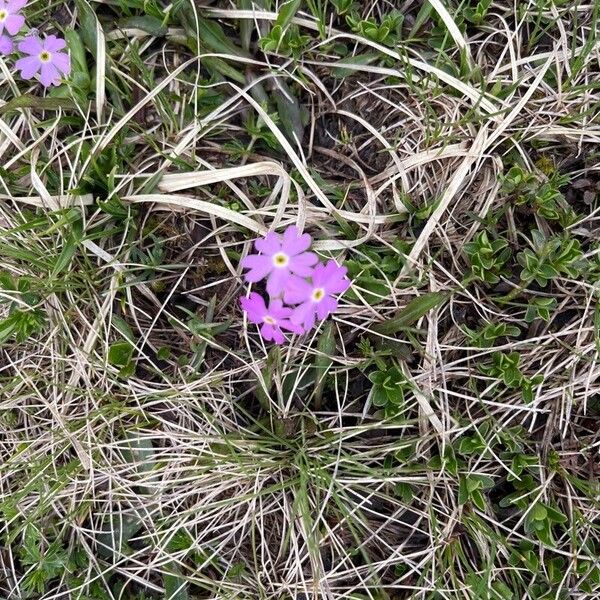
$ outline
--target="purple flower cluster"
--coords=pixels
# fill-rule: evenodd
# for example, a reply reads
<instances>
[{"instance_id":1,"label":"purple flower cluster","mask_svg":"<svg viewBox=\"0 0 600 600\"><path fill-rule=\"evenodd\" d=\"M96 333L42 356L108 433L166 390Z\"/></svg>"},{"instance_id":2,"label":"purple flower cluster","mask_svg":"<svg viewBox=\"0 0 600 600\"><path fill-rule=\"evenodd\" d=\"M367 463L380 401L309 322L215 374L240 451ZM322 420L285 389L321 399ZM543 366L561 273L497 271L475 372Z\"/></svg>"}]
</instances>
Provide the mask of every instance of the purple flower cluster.
<instances>
[{"instance_id":1,"label":"purple flower cluster","mask_svg":"<svg viewBox=\"0 0 600 600\"><path fill-rule=\"evenodd\" d=\"M32 79L35 75L39 75L39 82L46 87L60 85L62 76L66 76L70 73L71 67L69 54L63 51L66 47L66 41L53 35L46 36L43 40L33 29L23 38L19 41L17 47L19 52L25 55L16 61L15 66L21 73L21 77L26 80ZM28 0L0 0L0 55L9 55L13 53L15 44L13 39L20 31L25 23L25 18L20 12L25 6Z\"/></svg>"},{"instance_id":2,"label":"purple flower cluster","mask_svg":"<svg viewBox=\"0 0 600 600\"><path fill-rule=\"evenodd\" d=\"M310 235L300 233L296 226L289 226L282 236L270 232L266 237L255 242L255 247L259 254L249 255L242 260L241 266L249 270L245 276L246 282L255 283L267 278L266 289L269 296L269 306L258 293L251 293L249 297L242 297L240 302L250 321L261 326L260 333L265 340L281 344L285 339L282 329L299 334L307 332L313 327L317 319L323 320L336 310L338 305L334 295L343 293L351 285L346 276L347 269L338 265L334 260L329 260L326 264L318 263L318 255L308 251L312 242Z\"/></svg>"}]
</instances>

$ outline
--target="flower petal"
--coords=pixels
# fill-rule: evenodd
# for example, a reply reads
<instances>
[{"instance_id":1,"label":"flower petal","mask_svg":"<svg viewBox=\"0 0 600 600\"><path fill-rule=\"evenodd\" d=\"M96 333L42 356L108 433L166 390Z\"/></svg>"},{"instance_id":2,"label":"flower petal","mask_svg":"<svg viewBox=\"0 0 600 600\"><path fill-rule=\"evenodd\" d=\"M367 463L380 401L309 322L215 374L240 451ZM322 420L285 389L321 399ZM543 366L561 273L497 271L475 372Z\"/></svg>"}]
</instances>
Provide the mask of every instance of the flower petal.
<instances>
[{"instance_id":1,"label":"flower petal","mask_svg":"<svg viewBox=\"0 0 600 600\"><path fill-rule=\"evenodd\" d=\"M9 13L13 14L19 11L27 4L28 0L9 0L6 4L6 9Z\"/></svg>"},{"instance_id":2,"label":"flower petal","mask_svg":"<svg viewBox=\"0 0 600 600\"><path fill-rule=\"evenodd\" d=\"M5 19L4 24L6 29L10 35L16 35L23 26L25 21L25 17L21 15L15 14L11 14Z\"/></svg>"},{"instance_id":3,"label":"flower petal","mask_svg":"<svg viewBox=\"0 0 600 600\"><path fill-rule=\"evenodd\" d=\"M284 293L284 301L288 304L298 304L310 300L310 298L313 288L309 283L298 277L291 276L288 280Z\"/></svg>"},{"instance_id":4,"label":"flower petal","mask_svg":"<svg viewBox=\"0 0 600 600\"><path fill-rule=\"evenodd\" d=\"M66 46L66 42L65 40L54 35L49 35L45 40L43 44L44 48L49 52L54 53L64 49Z\"/></svg>"},{"instance_id":5,"label":"flower petal","mask_svg":"<svg viewBox=\"0 0 600 600\"><path fill-rule=\"evenodd\" d=\"M309 331L313 326L315 321L315 308L313 302L305 302L297 307L294 311L291 318L292 323L304 326L305 331Z\"/></svg>"},{"instance_id":6,"label":"flower petal","mask_svg":"<svg viewBox=\"0 0 600 600\"><path fill-rule=\"evenodd\" d=\"M286 319L292 314L292 309L288 307L283 307L283 302L280 298L276 298L271 301L268 310L268 314L272 316L279 323L281 319Z\"/></svg>"},{"instance_id":7,"label":"flower petal","mask_svg":"<svg viewBox=\"0 0 600 600\"><path fill-rule=\"evenodd\" d=\"M21 77L26 80L30 79L38 72L41 67L41 63L37 57L32 56L28 56L20 59L16 61L15 66L17 70L21 71Z\"/></svg>"},{"instance_id":8,"label":"flower petal","mask_svg":"<svg viewBox=\"0 0 600 600\"><path fill-rule=\"evenodd\" d=\"M245 280L252 283L260 281L268 275L273 268L272 260L269 257L256 255L247 255L241 262L241 266L246 269L251 269L245 276Z\"/></svg>"},{"instance_id":9,"label":"flower petal","mask_svg":"<svg viewBox=\"0 0 600 600\"><path fill-rule=\"evenodd\" d=\"M290 257L289 267L290 271L302 277L311 277L313 274L313 267L318 261L318 256L311 252L308 252Z\"/></svg>"},{"instance_id":10,"label":"flower petal","mask_svg":"<svg viewBox=\"0 0 600 600\"><path fill-rule=\"evenodd\" d=\"M255 246L256 250L265 254L271 256L281 250L281 244L279 235L273 232L269 232L265 238L260 238L255 241Z\"/></svg>"},{"instance_id":11,"label":"flower petal","mask_svg":"<svg viewBox=\"0 0 600 600\"><path fill-rule=\"evenodd\" d=\"M57 68L61 72L66 76L70 74L71 68L70 58L68 54L60 52L58 52L52 55L52 62Z\"/></svg>"},{"instance_id":12,"label":"flower petal","mask_svg":"<svg viewBox=\"0 0 600 600\"><path fill-rule=\"evenodd\" d=\"M326 268L324 264L321 263L316 265L313 272L312 279L312 283L315 288L320 287L324 287L324 283L327 279L327 273Z\"/></svg>"},{"instance_id":13,"label":"flower petal","mask_svg":"<svg viewBox=\"0 0 600 600\"><path fill-rule=\"evenodd\" d=\"M43 50L43 46L40 40L37 36L28 36L21 41L18 45L18 50L26 54L35 55L39 55Z\"/></svg>"},{"instance_id":14,"label":"flower petal","mask_svg":"<svg viewBox=\"0 0 600 600\"><path fill-rule=\"evenodd\" d=\"M319 319L322 320L326 319L329 315L337 310L338 304L336 300L330 297L326 297L320 302L316 306L316 312Z\"/></svg>"},{"instance_id":15,"label":"flower petal","mask_svg":"<svg viewBox=\"0 0 600 600\"><path fill-rule=\"evenodd\" d=\"M312 242L312 237L308 234L299 235L301 234L296 226L289 226L283 234L283 238L282 249L288 254L293 256L301 253L307 250L310 246Z\"/></svg>"},{"instance_id":16,"label":"flower petal","mask_svg":"<svg viewBox=\"0 0 600 600\"><path fill-rule=\"evenodd\" d=\"M327 293L332 294L336 294L344 292L350 287L350 281L344 278L340 278L335 280L326 282L325 287Z\"/></svg>"},{"instance_id":17,"label":"flower petal","mask_svg":"<svg viewBox=\"0 0 600 600\"><path fill-rule=\"evenodd\" d=\"M4 35L0 35L0 55L7 55L13 52L14 46L12 39L8 36Z\"/></svg>"},{"instance_id":18,"label":"flower petal","mask_svg":"<svg viewBox=\"0 0 600 600\"><path fill-rule=\"evenodd\" d=\"M288 268L274 268L271 272L268 278L266 288L270 296L276 296L282 293L286 288L290 279L290 274Z\"/></svg>"},{"instance_id":19,"label":"flower petal","mask_svg":"<svg viewBox=\"0 0 600 600\"><path fill-rule=\"evenodd\" d=\"M48 87L52 85L60 85L60 75L56 67L51 63L42 63L40 74L40 81L44 87Z\"/></svg>"},{"instance_id":20,"label":"flower petal","mask_svg":"<svg viewBox=\"0 0 600 600\"><path fill-rule=\"evenodd\" d=\"M267 324L264 324L260 330L261 335L267 342L272 340L277 344L282 344L285 340L285 338L279 327Z\"/></svg>"},{"instance_id":21,"label":"flower petal","mask_svg":"<svg viewBox=\"0 0 600 600\"><path fill-rule=\"evenodd\" d=\"M248 319L252 322L259 324L263 322L263 318L267 313L267 311L264 300L258 293L252 292L249 297L243 297L239 299L243 310L247 313Z\"/></svg>"},{"instance_id":22,"label":"flower petal","mask_svg":"<svg viewBox=\"0 0 600 600\"><path fill-rule=\"evenodd\" d=\"M279 327L288 331L290 331L299 335L303 334L304 330L302 326L298 325L287 319L278 321Z\"/></svg>"},{"instance_id":23,"label":"flower petal","mask_svg":"<svg viewBox=\"0 0 600 600\"><path fill-rule=\"evenodd\" d=\"M313 277L313 281L316 287L322 287L326 290L328 294L339 293L347 290L351 283L346 278L347 271L346 267L339 266L334 260L329 260L326 265L321 268L315 268L315 274Z\"/></svg>"}]
</instances>

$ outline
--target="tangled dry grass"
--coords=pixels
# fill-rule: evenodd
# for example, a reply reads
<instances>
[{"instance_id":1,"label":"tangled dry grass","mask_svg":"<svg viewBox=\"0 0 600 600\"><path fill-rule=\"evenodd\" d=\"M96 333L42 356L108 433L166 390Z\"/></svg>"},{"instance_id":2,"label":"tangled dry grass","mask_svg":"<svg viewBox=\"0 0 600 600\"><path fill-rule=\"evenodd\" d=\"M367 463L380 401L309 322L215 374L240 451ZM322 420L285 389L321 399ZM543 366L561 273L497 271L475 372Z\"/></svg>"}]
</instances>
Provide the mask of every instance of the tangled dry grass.
<instances>
[{"instance_id":1,"label":"tangled dry grass","mask_svg":"<svg viewBox=\"0 0 600 600\"><path fill-rule=\"evenodd\" d=\"M282 3L234 2L82 2L57 7L32 3L30 19L42 28L69 27L80 32L89 81L65 87L63 97L42 99L36 86L25 87L1 60L0 329L0 591L3 598L149 599L452 598L494 599L595 598L600 591L598 475L599 359L599 83L598 4L541 1L516 3L366 2L352 8L364 26L345 18L344 2L297 2L277 48L259 45L281 21ZM347 263L354 282L332 322L280 349L265 346L236 306L243 288L238 263L257 235L297 222L314 236L319 253ZM377 42L369 22L381 25L396 7L404 20ZM484 20L476 24L466 11L488 4Z\"/></svg>"}]
</instances>

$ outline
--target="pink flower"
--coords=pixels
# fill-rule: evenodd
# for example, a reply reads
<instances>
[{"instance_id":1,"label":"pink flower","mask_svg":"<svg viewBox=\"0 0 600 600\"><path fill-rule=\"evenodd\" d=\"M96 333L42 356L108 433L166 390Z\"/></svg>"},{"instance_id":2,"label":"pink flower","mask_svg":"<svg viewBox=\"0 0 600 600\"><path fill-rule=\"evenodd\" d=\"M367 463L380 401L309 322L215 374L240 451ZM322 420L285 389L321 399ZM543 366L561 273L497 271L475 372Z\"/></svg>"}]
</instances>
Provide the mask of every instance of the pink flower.
<instances>
[{"instance_id":1,"label":"pink flower","mask_svg":"<svg viewBox=\"0 0 600 600\"><path fill-rule=\"evenodd\" d=\"M20 15L19 12L26 4L28 0L0 0L0 34L3 33L4 29L12 36L18 33L25 21L24 16Z\"/></svg>"},{"instance_id":2,"label":"pink flower","mask_svg":"<svg viewBox=\"0 0 600 600\"><path fill-rule=\"evenodd\" d=\"M28 80L40 71L40 82L46 87L53 85L58 86L61 82L61 74L68 75L71 69L70 58L67 53L61 52L66 46L66 41L50 34L44 41L32 34L18 44L19 51L29 55L18 60L15 66L21 73L22 78Z\"/></svg>"},{"instance_id":3,"label":"pink flower","mask_svg":"<svg viewBox=\"0 0 600 600\"><path fill-rule=\"evenodd\" d=\"M346 278L347 268L338 266L334 260L329 260L326 265L320 264L315 267L311 283L296 278L287 288L284 295L285 302L289 304L300 304L293 311L291 318L292 323L303 326L306 331L310 330L313 326L317 317L321 321L337 309L337 301L331 296L346 291L350 285L350 281Z\"/></svg>"},{"instance_id":4,"label":"pink flower","mask_svg":"<svg viewBox=\"0 0 600 600\"><path fill-rule=\"evenodd\" d=\"M290 226L285 231L282 238L278 234L271 232L263 239L258 239L255 243L255 247L261 254L249 255L242 260L241 266L249 270L245 277L247 282L258 282L267 276L267 291L272 297L281 294L290 279L297 279L293 276L310 277L313 271L312 267L318 261L318 257L312 252L306 252L312 241L310 235L306 234L300 235L296 226Z\"/></svg>"},{"instance_id":5,"label":"pink flower","mask_svg":"<svg viewBox=\"0 0 600 600\"><path fill-rule=\"evenodd\" d=\"M5 35L0 35L0 55L7 55L12 53L14 45L12 40L9 36Z\"/></svg>"},{"instance_id":6,"label":"pink flower","mask_svg":"<svg viewBox=\"0 0 600 600\"><path fill-rule=\"evenodd\" d=\"M259 332L266 341L273 341L278 344L284 343L285 338L280 328L297 333L303 333L302 328L292 323L289 318L292 313L292 309L283 307L283 302L279 299L271 300L269 307L267 309L263 297L256 293L251 293L249 297L242 297L240 301L242 308L247 314L250 321L258 325L262 325Z\"/></svg>"}]
</instances>

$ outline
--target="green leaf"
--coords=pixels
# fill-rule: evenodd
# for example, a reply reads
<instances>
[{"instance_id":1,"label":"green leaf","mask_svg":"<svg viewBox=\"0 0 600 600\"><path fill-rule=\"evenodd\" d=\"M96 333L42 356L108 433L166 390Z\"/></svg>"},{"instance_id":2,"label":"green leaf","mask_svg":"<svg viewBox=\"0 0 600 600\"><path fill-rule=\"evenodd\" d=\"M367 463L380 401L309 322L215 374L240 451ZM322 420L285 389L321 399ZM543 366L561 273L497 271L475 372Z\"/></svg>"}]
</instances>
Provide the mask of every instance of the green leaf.
<instances>
[{"instance_id":1,"label":"green leaf","mask_svg":"<svg viewBox=\"0 0 600 600\"><path fill-rule=\"evenodd\" d=\"M449 296L445 293L437 292L432 292L411 300L399 313L396 317L375 325L372 329L376 332L383 335L391 335L401 330L411 326L431 310L441 304Z\"/></svg>"},{"instance_id":2,"label":"green leaf","mask_svg":"<svg viewBox=\"0 0 600 600\"><path fill-rule=\"evenodd\" d=\"M428 1L424 1L415 19L415 22L409 34L409 38L413 38L427 21L429 18L433 9L432 5Z\"/></svg>"},{"instance_id":3,"label":"green leaf","mask_svg":"<svg viewBox=\"0 0 600 600\"><path fill-rule=\"evenodd\" d=\"M281 362L280 350L278 346L273 346L269 352L266 363L261 372L264 382L264 387L259 383L256 385L255 394L262 408L267 412L271 410L269 394L273 384L273 375L278 366Z\"/></svg>"},{"instance_id":4,"label":"green leaf","mask_svg":"<svg viewBox=\"0 0 600 600\"><path fill-rule=\"evenodd\" d=\"M69 236L56 262L52 271L52 277L54 278L69 266L76 252L79 245L79 240L74 236Z\"/></svg>"},{"instance_id":5,"label":"green leaf","mask_svg":"<svg viewBox=\"0 0 600 600\"><path fill-rule=\"evenodd\" d=\"M482 511L485 511L486 507L485 499L483 495L480 490L475 490L471 492L471 499L473 503L478 508Z\"/></svg>"},{"instance_id":6,"label":"green leaf","mask_svg":"<svg viewBox=\"0 0 600 600\"><path fill-rule=\"evenodd\" d=\"M388 401L387 391L383 387L379 386L374 386L373 391L372 401L374 406L379 407L384 407L387 405Z\"/></svg>"},{"instance_id":7,"label":"green leaf","mask_svg":"<svg viewBox=\"0 0 600 600\"><path fill-rule=\"evenodd\" d=\"M234 44L225 34L220 25L214 21L206 19L199 19L198 24L198 35L201 42L215 52L225 54L231 54L237 57L251 58L250 54Z\"/></svg>"},{"instance_id":8,"label":"green leaf","mask_svg":"<svg viewBox=\"0 0 600 600\"><path fill-rule=\"evenodd\" d=\"M165 36L168 30L157 17L146 15L142 16L136 16L120 19L117 23L118 27L125 29L139 29L157 37Z\"/></svg>"},{"instance_id":9,"label":"green leaf","mask_svg":"<svg viewBox=\"0 0 600 600\"><path fill-rule=\"evenodd\" d=\"M547 515L550 520L556 523L564 523L568 521L568 517L561 512L549 506L546 506Z\"/></svg>"},{"instance_id":10,"label":"green leaf","mask_svg":"<svg viewBox=\"0 0 600 600\"><path fill-rule=\"evenodd\" d=\"M280 26L283 30L291 22L295 15L301 4L301 0L289 0L281 5L277 18L275 22L275 26Z\"/></svg>"},{"instance_id":11,"label":"green leaf","mask_svg":"<svg viewBox=\"0 0 600 600\"><path fill-rule=\"evenodd\" d=\"M546 508L541 503L537 503L533 505L533 506L530 512L531 519L538 521L542 521L546 519L548 514Z\"/></svg>"},{"instance_id":12,"label":"green leaf","mask_svg":"<svg viewBox=\"0 0 600 600\"><path fill-rule=\"evenodd\" d=\"M173 562L166 567L172 572L169 574L164 574L165 600L188 600L187 582L183 579L179 565Z\"/></svg>"},{"instance_id":13,"label":"green leaf","mask_svg":"<svg viewBox=\"0 0 600 600\"><path fill-rule=\"evenodd\" d=\"M467 503L470 494L467 485L467 480L465 477L461 477L459 483L459 488L458 501L459 505L463 505Z\"/></svg>"},{"instance_id":14,"label":"green leaf","mask_svg":"<svg viewBox=\"0 0 600 600\"><path fill-rule=\"evenodd\" d=\"M19 311L16 311L10 315L2 321L0 321L0 345L7 341L17 330L19 325L20 313Z\"/></svg>"},{"instance_id":15,"label":"green leaf","mask_svg":"<svg viewBox=\"0 0 600 600\"><path fill-rule=\"evenodd\" d=\"M133 345L135 343L135 339L133 331L128 323L121 316L117 315L113 315L112 319L112 323L116 330L128 341Z\"/></svg>"},{"instance_id":16,"label":"green leaf","mask_svg":"<svg viewBox=\"0 0 600 600\"><path fill-rule=\"evenodd\" d=\"M297 99L287 84L282 80L277 80L272 94L276 103L278 115L284 132L289 140L296 143L301 144L304 136L304 126L302 120L300 105Z\"/></svg>"},{"instance_id":17,"label":"green leaf","mask_svg":"<svg viewBox=\"0 0 600 600\"><path fill-rule=\"evenodd\" d=\"M331 366L333 361L332 356L335 354L337 347L334 324L330 321L325 324L320 335L317 346L317 354L314 361L315 377L315 403L318 411L321 405L326 376L327 372Z\"/></svg>"},{"instance_id":18,"label":"green leaf","mask_svg":"<svg viewBox=\"0 0 600 600\"><path fill-rule=\"evenodd\" d=\"M74 103L71 99L64 98L44 97L35 96L28 94L24 94L12 99L4 105L0 107L0 116L12 111L22 108L27 108L43 110L71 110L76 107Z\"/></svg>"},{"instance_id":19,"label":"green leaf","mask_svg":"<svg viewBox=\"0 0 600 600\"><path fill-rule=\"evenodd\" d=\"M130 363L133 353L133 345L128 341L114 342L109 348L108 355L108 360L109 364L119 367L125 367Z\"/></svg>"},{"instance_id":20,"label":"green leaf","mask_svg":"<svg viewBox=\"0 0 600 600\"><path fill-rule=\"evenodd\" d=\"M78 14L79 26L78 31L84 44L95 58L97 55L97 23L98 21L94 10L86 0L75 0Z\"/></svg>"},{"instance_id":21,"label":"green leaf","mask_svg":"<svg viewBox=\"0 0 600 600\"><path fill-rule=\"evenodd\" d=\"M84 46L80 36L75 30L71 29L65 32L65 37L71 58L72 69L70 78L74 85L83 90L88 90L91 82Z\"/></svg>"}]
</instances>

